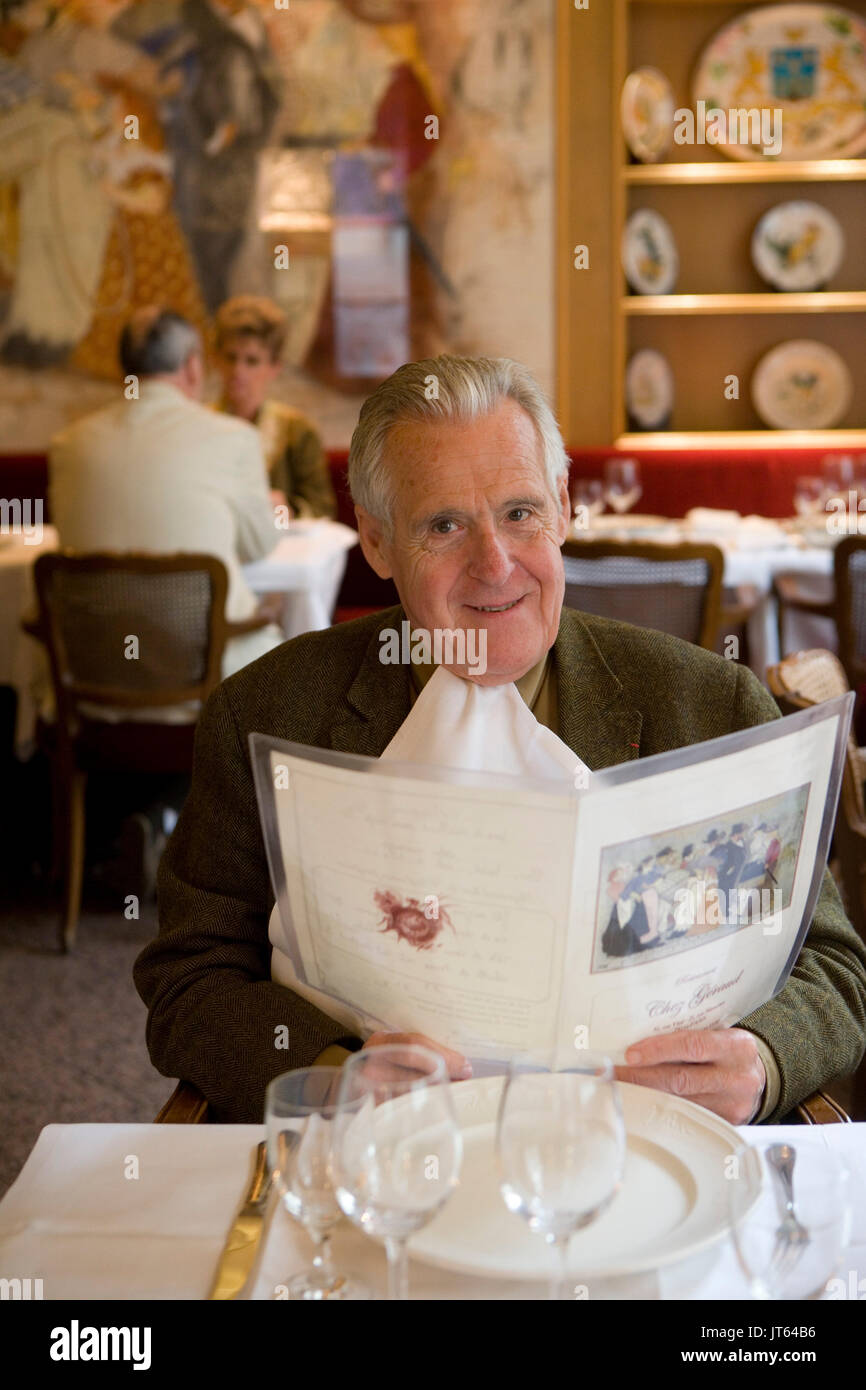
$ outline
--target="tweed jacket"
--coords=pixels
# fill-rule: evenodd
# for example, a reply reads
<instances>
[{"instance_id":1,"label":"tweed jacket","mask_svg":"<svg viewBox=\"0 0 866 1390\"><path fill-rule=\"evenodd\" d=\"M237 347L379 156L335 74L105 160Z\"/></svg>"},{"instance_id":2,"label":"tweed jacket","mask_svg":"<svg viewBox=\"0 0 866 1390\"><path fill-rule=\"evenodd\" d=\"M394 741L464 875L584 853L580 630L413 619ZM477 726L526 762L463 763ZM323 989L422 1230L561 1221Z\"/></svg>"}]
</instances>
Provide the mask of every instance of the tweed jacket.
<instances>
[{"instance_id":1,"label":"tweed jacket","mask_svg":"<svg viewBox=\"0 0 866 1390\"><path fill-rule=\"evenodd\" d=\"M208 700L197 733L192 787L161 864L158 883L160 932L135 963L135 983L148 1008L147 1038L152 1060L162 1074L191 1081L204 1093L219 1121L262 1122L265 1086L282 1071L309 1065L328 1044L360 1045L338 1023L270 977L269 915L274 901L260 829L247 736L256 730L298 743L379 757L410 711L410 668L380 663L379 630L399 626L405 615L399 607L323 631L303 635L281 646L224 682ZM593 770L705 740L779 717L775 704L749 669L664 634L564 609L552 652L561 739ZM789 981L779 995L741 1022L767 1043L777 1060L782 1085L776 1109L765 1119L778 1119L819 1086L858 1067L866 1040L866 948L849 923L828 872L807 938Z\"/></svg>"}]
</instances>

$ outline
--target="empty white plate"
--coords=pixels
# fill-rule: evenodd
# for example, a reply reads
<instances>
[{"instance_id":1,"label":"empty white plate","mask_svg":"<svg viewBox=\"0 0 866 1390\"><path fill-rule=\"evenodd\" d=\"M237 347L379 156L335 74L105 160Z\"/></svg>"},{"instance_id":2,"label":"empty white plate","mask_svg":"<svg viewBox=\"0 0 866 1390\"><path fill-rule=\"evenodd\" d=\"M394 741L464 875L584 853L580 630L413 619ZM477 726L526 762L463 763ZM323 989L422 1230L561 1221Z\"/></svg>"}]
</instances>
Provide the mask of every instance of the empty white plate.
<instances>
[{"instance_id":1,"label":"empty white plate","mask_svg":"<svg viewBox=\"0 0 866 1390\"><path fill-rule=\"evenodd\" d=\"M729 1229L727 1194L731 1158L742 1141L733 1126L703 1108L664 1093L619 1082L627 1135L627 1156L623 1186L607 1210L593 1224L573 1237L569 1245L570 1268L575 1278L604 1278L650 1270L685 1258L720 1239ZM501 1195L495 1153L496 1120L504 1077L493 1077L453 1084L452 1094L463 1136L464 1152L459 1186L435 1219L409 1241L412 1258L458 1272L506 1278L549 1278L557 1269L559 1257L540 1236L532 1234L523 1218L508 1213Z\"/></svg>"}]
</instances>

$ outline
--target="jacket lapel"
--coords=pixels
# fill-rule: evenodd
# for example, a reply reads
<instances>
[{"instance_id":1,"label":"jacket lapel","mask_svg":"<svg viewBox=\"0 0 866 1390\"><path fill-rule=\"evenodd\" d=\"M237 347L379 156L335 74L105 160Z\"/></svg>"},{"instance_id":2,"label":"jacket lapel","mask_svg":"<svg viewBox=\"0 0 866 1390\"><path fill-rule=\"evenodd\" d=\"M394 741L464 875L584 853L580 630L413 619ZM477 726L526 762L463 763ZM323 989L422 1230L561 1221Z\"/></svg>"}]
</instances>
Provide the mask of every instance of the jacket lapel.
<instances>
[{"instance_id":1,"label":"jacket lapel","mask_svg":"<svg viewBox=\"0 0 866 1390\"><path fill-rule=\"evenodd\" d=\"M563 608L557 640L553 647L560 738L594 771L639 757L642 714L630 705L620 683L608 665L578 613ZM405 614L401 608L382 611L381 620L369 642L360 666L331 729L331 748L378 758L396 733L411 709L411 668L384 664L380 660L380 630L385 627L399 628Z\"/></svg>"},{"instance_id":2,"label":"jacket lapel","mask_svg":"<svg viewBox=\"0 0 866 1390\"><path fill-rule=\"evenodd\" d=\"M381 625L376 627L354 680L346 694L346 705L339 711L331 730L331 747L335 750L375 757L380 756L407 716L411 707L410 681L411 675L409 666L383 664L380 660L381 645L380 634L383 628L392 627L398 630L405 615L401 607L381 612Z\"/></svg>"},{"instance_id":3,"label":"jacket lapel","mask_svg":"<svg viewBox=\"0 0 866 1390\"><path fill-rule=\"evenodd\" d=\"M578 613L564 608L561 615L559 632L553 648L557 685L559 736L591 770L597 770L639 758L642 716L629 702L618 679L605 661L591 634Z\"/></svg>"}]
</instances>

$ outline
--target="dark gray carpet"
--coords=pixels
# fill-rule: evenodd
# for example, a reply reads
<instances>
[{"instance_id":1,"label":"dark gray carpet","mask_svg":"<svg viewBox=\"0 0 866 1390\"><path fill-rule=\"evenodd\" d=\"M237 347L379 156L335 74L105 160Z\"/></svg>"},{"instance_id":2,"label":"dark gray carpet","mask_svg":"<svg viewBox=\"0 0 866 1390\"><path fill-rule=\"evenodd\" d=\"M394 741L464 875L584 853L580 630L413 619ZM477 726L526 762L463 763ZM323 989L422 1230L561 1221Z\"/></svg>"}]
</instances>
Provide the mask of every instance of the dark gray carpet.
<instances>
[{"instance_id":1,"label":"dark gray carpet","mask_svg":"<svg viewBox=\"0 0 866 1390\"><path fill-rule=\"evenodd\" d=\"M146 1010L132 983L132 964L141 949L156 933L156 904L143 904L141 920L128 922L120 911L83 912L74 953L62 957L57 951L57 908L39 902L4 910L0 919L0 1050L3 1078L0 1088L0 1196L19 1173L43 1126L53 1122L151 1122L175 1083L159 1075L150 1064L144 1037Z\"/></svg>"}]
</instances>

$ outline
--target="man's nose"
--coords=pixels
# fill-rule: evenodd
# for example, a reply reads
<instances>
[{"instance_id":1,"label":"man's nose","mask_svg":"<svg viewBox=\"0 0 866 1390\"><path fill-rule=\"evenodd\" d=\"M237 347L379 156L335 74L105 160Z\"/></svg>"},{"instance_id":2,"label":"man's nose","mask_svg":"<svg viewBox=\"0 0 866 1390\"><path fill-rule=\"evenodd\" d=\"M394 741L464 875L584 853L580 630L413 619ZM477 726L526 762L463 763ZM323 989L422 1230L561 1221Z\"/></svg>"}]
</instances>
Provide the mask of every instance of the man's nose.
<instances>
[{"instance_id":1,"label":"man's nose","mask_svg":"<svg viewBox=\"0 0 866 1390\"><path fill-rule=\"evenodd\" d=\"M505 544L495 531L484 531L476 534L473 543L473 548L469 568L470 576L491 585L501 584L507 580L513 568L513 564Z\"/></svg>"}]
</instances>

